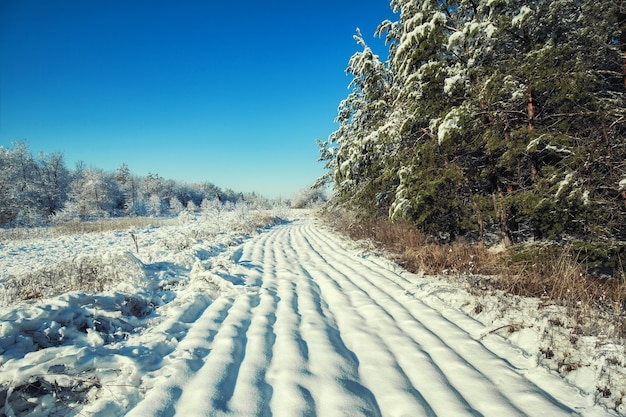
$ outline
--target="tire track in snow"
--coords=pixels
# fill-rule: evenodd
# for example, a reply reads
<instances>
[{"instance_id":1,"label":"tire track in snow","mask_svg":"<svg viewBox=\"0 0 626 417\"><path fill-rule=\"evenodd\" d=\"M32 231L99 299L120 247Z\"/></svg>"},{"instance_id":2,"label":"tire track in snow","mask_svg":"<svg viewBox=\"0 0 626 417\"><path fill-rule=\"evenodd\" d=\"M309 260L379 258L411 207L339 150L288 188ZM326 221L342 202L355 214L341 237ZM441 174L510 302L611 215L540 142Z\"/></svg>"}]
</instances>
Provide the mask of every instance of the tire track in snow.
<instances>
[{"instance_id":1,"label":"tire track in snow","mask_svg":"<svg viewBox=\"0 0 626 417\"><path fill-rule=\"evenodd\" d=\"M234 302L212 343L211 350L203 365L183 388L182 394L176 408L176 414L183 416L194 416L227 414L231 411L229 405L245 355L248 339L247 332L250 325L251 310L256 303L255 296L241 295Z\"/></svg>"},{"instance_id":2,"label":"tire track in snow","mask_svg":"<svg viewBox=\"0 0 626 417\"><path fill-rule=\"evenodd\" d=\"M402 350L397 356L406 370L411 373L411 381L427 398L427 403L435 409L443 405L447 411L456 401L454 415L515 415L571 415L573 410L557 402L554 398L523 378L503 360L467 335L464 331L418 300L412 303L414 314L409 310L405 303L399 303L405 290L398 283L399 275L366 260L358 263L347 264L341 261L352 256L335 243L327 239L317 231L308 226L306 235L310 238L309 244L318 248L327 247L319 262L326 262L329 269L338 271L333 276L350 297L355 308L368 312L369 324L380 333L386 333L392 338L387 345L391 352ZM396 290L393 296L384 287ZM457 401L449 395L459 396ZM414 354L415 361L408 360Z\"/></svg>"},{"instance_id":3,"label":"tire track in snow","mask_svg":"<svg viewBox=\"0 0 626 417\"><path fill-rule=\"evenodd\" d=\"M361 258L343 246L339 238L306 220L277 227L244 244L234 257L244 271L247 285L259 291L216 300L192 323L185 337L168 357L171 369L153 382L154 387L129 415L138 416L448 416L543 416L575 415L578 408L587 416L606 415L573 389L555 378L543 386L556 384L559 388L547 392L531 381L542 379L523 367L529 363L505 341L478 341L483 326L458 312L452 312L409 296L417 283L394 272L383 263Z\"/></svg>"},{"instance_id":4,"label":"tire track in snow","mask_svg":"<svg viewBox=\"0 0 626 417\"><path fill-rule=\"evenodd\" d=\"M142 402L127 414L127 416L170 416L175 414L174 406L182 394L183 388L202 366L209 353L214 338L232 306L233 299L223 298L212 303L197 320L198 324L191 327L185 338L179 343L175 351L164 358L165 368L160 377L150 383L156 387L150 390Z\"/></svg>"},{"instance_id":5,"label":"tire track in snow","mask_svg":"<svg viewBox=\"0 0 626 417\"><path fill-rule=\"evenodd\" d=\"M215 337L210 354L202 367L187 385L176 407L176 415L187 416L205 415L218 416L224 415L259 416L272 415L268 405L274 389L266 382L265 375L273 354L272 348L275 340L274 327L278 298L270 280L262 281L265 277L273 275L273 259L271 251L267 251L266 247L272 247L276 236L268 233L261 236L257 245L252 248L254 252L249 254L244 248L238 256L240 263L248 265L251 272L246 280L251 286L263 282L263 285L258 294L241 295L236 300ZM250 256L263 261L252 264L249 263Z\"/></svg>"},{"instance_id":6,"label":"tire track in snow","mask_svg":"<svg viewBox=\"0 0 626 417\"><path fill-rule=\"evenodd\" d=\"M397 352L391 345L395 343L402 347L408 346L394 322L381 323L386 313L364 314L363 300L355 300L355 294L360 294L361 290L352 283L347 275L334 268L333 264L342 265L341 260L335 259L332 264L319 252L319 244L311 244L308 238L303 238L302 246L308 245L316 256L309 260L311 266L311 273L315 273L320 283L326 281L324 288L329 298L331 297L340 317L343 333L357 356L363 359L361 374L364 381L372 386L384 409L401 407L400 412L416 415L436 416L436 403L430 401L421 393L427 391L447 393L451 390L432 390L432 374L426 380L420 372L419 378L411 378L411 372L415 364L429 360L418 348L413 351ZM440 404L445 404L447 410L456 409L455 414L468 407L453 396L448 395L438 398ZM386 368L385 383L380 384L381 375L378 371L382 368ZM385 340L384 333L389 334L394 327L396 334L389 340ZM365 297L366 308L375 305L373 299ZM402 367L402 361L406 361L406 367ZM408 343L418 346L413 340ZM325 256L333 256L330 252Z\"/></svg>"},{"instance_id":7,"label":"tire track in snow","mask_svg":"<svg viewBox=\"0 0 626 417\"><path fill-rule=\"evenodd\" d=\"M301 341L306 347L304 357L307 363L309 378L308 385L315 404L316 415L380 415L374 397L370 391L359 382L358 373L358 364L355 356L343 344L335 321L327 307L322 301L319 287L311 279L310 275L300 264L298 253L295 249L297 245L297 229L291 228L283 250L277 252L277 262L289 273L283 278L283 282L291 282L293 298L292 307L298 325L297 332Z\"/></svg>"}]
</instances>

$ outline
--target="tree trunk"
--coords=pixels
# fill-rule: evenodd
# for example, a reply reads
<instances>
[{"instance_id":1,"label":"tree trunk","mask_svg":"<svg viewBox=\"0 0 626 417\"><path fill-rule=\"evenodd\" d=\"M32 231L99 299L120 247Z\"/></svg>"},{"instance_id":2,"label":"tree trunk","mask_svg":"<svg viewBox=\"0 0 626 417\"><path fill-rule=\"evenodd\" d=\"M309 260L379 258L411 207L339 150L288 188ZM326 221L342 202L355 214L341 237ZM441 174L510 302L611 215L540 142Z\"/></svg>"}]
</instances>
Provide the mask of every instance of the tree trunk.
<instances>
[{"instance_id":1,"label":"tree trunk","mask_svg":"<svg viewBox=\"0 0 626 417\"><path fill-rule=\"evenodd\" d=\"M528 92L527 100L527 104L528 124L528 130L530 131L534 130L534 123L536 108L533 100L532 91Z\"/></svg>"},{"instance_id":2,"label":"tree trunk","mask_svg":"<svg viewBox=\"0 0 626 417\"><path fill-rule=\"evenodd\" d=\"M463 182L468 191L469 196L474 212L479 229L479 245L484 246L484 222L481 208L474 197L474 193L472 192L472 188L469 180L467 177L463 177Z\"/></svg>"},{"instance_id":3,"label":"tree trunk","mask_svg":"<svg viewBox=\"0 0 626 417\"><path fill-rule=\"evenodd\" d=\"M492 194L493 202L500 221L500 225L501 231L503 235L503 242L506 248L512 245L512 241L508 224L507 214L504 202L504 194L502 190L498 190L496 194Z\"/></svg>"},{"instance_id":4,"label":"tree trunk","mask_svg":"<svg viewBox=\"0 0 626 417\"><path fill-rule=\"evenodd\" d=\"M622 52L622 77L624 84L624 88L626 88L626 6L621 6L618 16L620 32L621 32L619 38L620 49Z\"/></svg>"},{"instance_id":5,"label":"tree trunk","mask_svg":"<svg viewBox=\"0 0 626 417\"><path fill-rule=\"evenodd\" d=\"M622 51L622 61L623 79L623 84L626 89L626 51ZM622 45L624 45L623 43Z\"/></svg>"}]
</instances>

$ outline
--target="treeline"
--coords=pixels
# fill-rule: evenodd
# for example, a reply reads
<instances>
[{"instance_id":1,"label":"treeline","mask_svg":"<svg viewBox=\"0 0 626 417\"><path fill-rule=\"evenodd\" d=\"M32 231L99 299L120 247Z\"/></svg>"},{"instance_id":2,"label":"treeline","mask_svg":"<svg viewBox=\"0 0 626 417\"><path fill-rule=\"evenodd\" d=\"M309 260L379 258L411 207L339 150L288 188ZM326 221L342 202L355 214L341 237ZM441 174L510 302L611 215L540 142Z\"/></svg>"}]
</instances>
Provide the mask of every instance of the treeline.
<instances>
[{"instance_id":1,"label":"treeline","mask_svg":"<svg viewBox=\"0 0 626 417\"><path fill-rule=\"evenodd\" d=\"M337 120L340 127L319 145L329 173L320 182L332 181L336 191L334 203L358 210L363 216L387 216L406 219L422 231L446 241L462 235L479 241L512 243L538 239L626 240L626 6L623 1L563 0L391 0L391 6L399 19L382 22L375 34L385 38L389 56L384 62L373 52L359 32L354 38L363 49L352 56L346 71L353 76L351 93L339 106Z\"/></svg>"},{"instance_id":2,"label":"treeline","mask_svg":"<svg viewBox=\"0 0 626 417\"><path fill-rule=\"evenodd\" d=\"M17 143L11 148L0 147L0 225L31 225L57 221L82 220L125 215L156 216L179 213L185 209L195 211L208 205L228 205L243 201L259 206L271 206L272 202L256 194L244 194L229 190L223 190L209 182L190 184L165 179L156 174L149 173L144 177L133 175L127 165L123 164L114 172L88 167L80 162L72 171L66 167L62 153L32 155L25 143Z\"/></svg>"}]
</instances>

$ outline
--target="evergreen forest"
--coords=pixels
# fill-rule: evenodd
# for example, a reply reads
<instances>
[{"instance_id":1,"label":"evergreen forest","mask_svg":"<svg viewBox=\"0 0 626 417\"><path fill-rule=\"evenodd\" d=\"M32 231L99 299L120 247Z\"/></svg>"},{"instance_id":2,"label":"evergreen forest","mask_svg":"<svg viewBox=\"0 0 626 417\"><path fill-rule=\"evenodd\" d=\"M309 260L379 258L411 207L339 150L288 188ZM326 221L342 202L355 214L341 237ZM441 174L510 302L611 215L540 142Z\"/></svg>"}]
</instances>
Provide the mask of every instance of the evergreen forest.
<instances>
[{"instance_id":1,"label":"evergreen forest","mask_svg":"<svg viewBox=\"0 0 626 417\"><path fill-rule=\"evenodd\" d=\"M360 49L350 58L346 72L352 77L348 96L338 105L337 130L318 145L327 171L317 184L333 184L333 204L357 212L362 219L386 217L403 221L445 243L461 237L477 242L513 244L537 240L595 242L623 242L626 238L626 1L617 0L391 0L391 6L398 20L381 22L375 34L385 40L389 55L383 59L374 53L359 30L354 37Z\"/></svg>"}]
</instances>

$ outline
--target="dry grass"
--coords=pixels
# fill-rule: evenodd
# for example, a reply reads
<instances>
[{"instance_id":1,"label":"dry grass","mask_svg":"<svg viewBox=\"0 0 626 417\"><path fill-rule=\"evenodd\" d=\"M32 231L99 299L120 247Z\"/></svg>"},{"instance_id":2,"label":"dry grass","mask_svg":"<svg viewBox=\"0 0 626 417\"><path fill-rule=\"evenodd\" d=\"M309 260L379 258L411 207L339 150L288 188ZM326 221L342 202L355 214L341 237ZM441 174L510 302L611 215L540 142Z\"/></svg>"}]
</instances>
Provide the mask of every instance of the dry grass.
<instances>
[{"instance_id":1,"label":"dry grass","mask_svg":"<svg viewBox=\"0 0 626 417\"><path fill-rule=\"evenodd\" d=\"M119 218L112 218L93 221L83 221L69 222L55 225L40 227L25 227L0 229L0 240L14 240L52 237L73 234L100 232L116 230L125 230L133 228L138 228L150 226L162 226L170 224L177 224L180 220L176 218L127 217L121 217Z\"/></svg>"},{"instance_id":2,"label":"dry grass","mask_svg":"<svg viewBox=\"0 0 626 417\"><path fill-rule=\"evenodd\" d=\"M578 254L568 247L557 248L551 247L533 248L530 254L520 257L513 253L509 253L500 273L501 278L497 281L499 288L507 292L519 295L546 298L568 307L580 309L588 309L593 308L618 315L623 317L626 312L626 283L618 279L610 279L591 276L583 265Z\"/></svg>"},{"instance_id":3,"label":"dry grass","mask_svg":"<svg viewBox=\"0 0 626 417\"><path fill-rule=\"evenodd\" d=\"M247 216L239 221L235 226L235 230L237 230L247 234L252 234L263 228L274 226L279 224L284 221L281 217L275 216L265 213L258 213L250 216Z\"/></svg>"},{"instance_id":4,"label":"dry grass","mask_svg":"<svg viewBox=\"0 0 626 417\"><path fill-rule=\"evenodd\" d=\"M353 220L349 213L333 213L332 218L325 219L338 231L356 240L366 239L374 242L390 252L397 262L406 269L413 272L422 271L428 274L455 273L494 274L498 272L499 256L488 251L484 246L468 244L460 240L449 244L441 244L407 224L400 221L392 222L385 219L378 219L360 223Z\"/></svg>"},{"instance_id":5,"label":"dry grass","mask_svg":"<svg viewBox=\"0 0 626 417\"><path fill-rule=\"evenodd\" d=\"M441 244L416 230L408 224L381 219L357 223L351 214L334 212L325 218L336 230L357 240L368 239L383 249L389 251L398 263L411 272L423 272L429 274L452 274L468 278L468 282L483 289L490 288L521 296L539 297L548 301L580 310L598 309L616 318L622 331L626 330L626 284L623 280L592 277L584 267L572 249L550 246L534 248L523 256L517 251L510 250L502 252L490 251L482 245L468 243L460 240L447 244ZM481 276L489 276L489 279L476 279ZM618 276L624 276L624 271L618 271Z\"/></svg>"}]
</instances>

